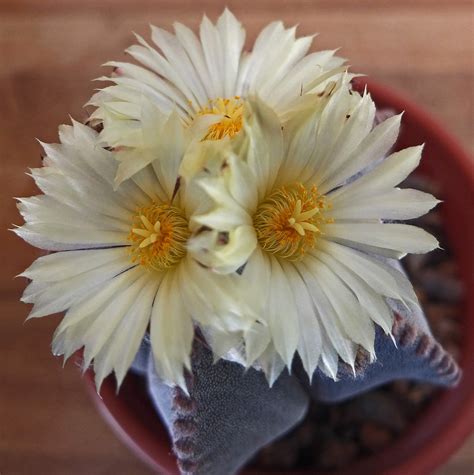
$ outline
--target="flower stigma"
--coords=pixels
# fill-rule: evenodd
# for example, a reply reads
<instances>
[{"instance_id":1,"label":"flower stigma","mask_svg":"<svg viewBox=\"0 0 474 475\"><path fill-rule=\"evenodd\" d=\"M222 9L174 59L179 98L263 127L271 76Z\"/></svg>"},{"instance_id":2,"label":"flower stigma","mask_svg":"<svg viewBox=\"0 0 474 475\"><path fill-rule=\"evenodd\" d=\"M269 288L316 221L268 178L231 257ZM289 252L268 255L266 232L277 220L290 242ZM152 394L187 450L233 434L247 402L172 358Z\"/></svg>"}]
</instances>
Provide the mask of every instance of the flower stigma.
<instances>
[{"instance_id":1,"label":"flower stigma","mask_svg":"<svg viewBox=\"0 0 474 475\"><path fill-rule=\"evenodd\" d=\"M300 183L288 187L283 187L271 193L258 207L253 217L253 221L259 243L262 249L279 257L295 261L301 259L309 249L314 248L318 237L322 232L322 228L324 224L333 222L333 219L326 216L326 212L332 207L325 196L319 194L315 185L308 189Z\"/></svg>"},{"instance_id":2,"label":"flower stigma","mask_svg":"<svg viewBox=\"0 0 474 475\"><path fill-rule=\"evenodd\" d=\"M243 122L243 104L239 95L232 98L219 98L209 101L209 105L201 109L198 113L199 116L206 115L218 115L223 116L221 120L211 125L206 134L202 140L219 140L227 136L232 137L236 135L241 130Z\"/></svg>"},{"instance_id":3,"label":"flower stigma","mask_svg":"<svg viewBox=\"0 0 474 475\"><path fill-rule=\"evenodd\" d=\"M187 221L180 209L174 206L163 203L155 203L148 207L138 209L133 219L132 227L129 236L131 261L155 270L162 271L175 266L186 255L186 243L190 235Z\"/></svg>"}]
</instances>

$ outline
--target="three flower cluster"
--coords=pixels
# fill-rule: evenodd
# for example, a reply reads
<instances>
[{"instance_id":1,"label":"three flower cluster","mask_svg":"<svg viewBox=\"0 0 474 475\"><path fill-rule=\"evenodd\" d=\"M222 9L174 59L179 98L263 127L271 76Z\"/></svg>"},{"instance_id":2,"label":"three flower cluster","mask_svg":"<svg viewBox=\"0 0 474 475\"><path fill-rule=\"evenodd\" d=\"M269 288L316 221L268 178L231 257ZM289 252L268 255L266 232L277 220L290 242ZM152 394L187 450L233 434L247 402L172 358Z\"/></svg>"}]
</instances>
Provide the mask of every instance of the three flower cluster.
<instances>
[{"instance_id":1,"label":"three flower cluster","mask_svg":"<svg viewBox=\"0 0 474 475\"><path fill-rule=\"evenodd\" d=\"M245 30L227 9L214 25L204 17L198 37L187 27L176 23L174 34L152 26L152 45L139 36L138 43L126 50L138 64L111 62L115 72L101 79L112 84L98 91L89 102L95 108L88 123L59 127L60 144L43 144L45 155L43 166L30 172L43 194L18 200L25 223L14 232L36 247L54 252L37 259L22 275L32 280L22 299L34 305L29 318L66 312L53 338L53 352L67 357L84 346L85 367L93 362L97 387L113 370L120 385L148 331L157 372L166 382L186 388L185 371L191 369L192 340L198 330L216 356L263 369L271 385L297 354L310 378L317 368L335 379L339 359L353 366L360 346L374 358L375 323L390 335L393 320L392 301L414 308L419 305L408 278L392 263L409 252L422 253L437 248L437 241L423 230L396 221L419 217L438 203L434 197L419 191L395 187L419 164L422 147L414 147L388 155L397 138L402 115L396 115L374 126L375 106L369 94L354 91L343 61L332 50L308 53L313 37L295 38L295 28L285 29L280 22L271 23L259 35L251 52L244 52Z\"/></svg>"}]
</instances>

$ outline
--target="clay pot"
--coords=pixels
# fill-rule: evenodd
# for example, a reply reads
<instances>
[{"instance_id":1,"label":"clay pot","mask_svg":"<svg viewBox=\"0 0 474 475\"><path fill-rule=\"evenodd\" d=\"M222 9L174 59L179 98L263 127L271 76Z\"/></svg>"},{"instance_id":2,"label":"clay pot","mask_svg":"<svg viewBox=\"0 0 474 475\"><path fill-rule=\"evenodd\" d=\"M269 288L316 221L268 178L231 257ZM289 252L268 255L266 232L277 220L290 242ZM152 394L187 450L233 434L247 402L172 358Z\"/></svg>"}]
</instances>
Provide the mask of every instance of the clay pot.
<instances>
[{"instance_id":1,"label":"clay pot","mask_svg":"<svg viewBox=\"0 0 474 475\"><path fill-rule=\"evenodd\" d=\"M464 372L462 381L455 389L443 391L422 413L402 436L373 456L351 463L347 473L352 475L373 473L416 475L428 474L446 461L449 457L463 442L474 428L474 327L474 298L464 301L463 337L460 364ZM440 194L445 202L442 208L445 230L459 266L461 278L467 290L474 289L472 244L474 240L474 223L472 211L472 198L474 194L474 162L445 130L425 112L417 106L384 87L369 81L367 85L378 108L391 108L398 112L405 110L400 137L397 143L399 149L422 143L426 144L421 167L416 171L432 179L440 186ZM117 395L114 380L110 376L103 384L100 397L96 395L92 374L86 373L85 381L98 409L116 433L138 456L159 473L178 474L167 433L148 397L143 382L133 374L129 374ZM366 83L359 80L355 87L360 91Z\"/></svg>"}]
</instances>

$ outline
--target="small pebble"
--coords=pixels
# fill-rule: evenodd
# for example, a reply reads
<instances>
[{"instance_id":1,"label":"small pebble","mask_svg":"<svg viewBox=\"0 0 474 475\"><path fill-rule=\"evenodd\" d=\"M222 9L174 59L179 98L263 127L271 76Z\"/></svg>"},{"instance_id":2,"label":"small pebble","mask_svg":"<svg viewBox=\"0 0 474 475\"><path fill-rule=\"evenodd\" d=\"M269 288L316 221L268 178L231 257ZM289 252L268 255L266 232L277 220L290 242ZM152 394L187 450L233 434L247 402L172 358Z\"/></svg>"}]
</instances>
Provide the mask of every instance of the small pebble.
<instances>
[{"instance_id":1,"label":"small pebble","mask_svg":"<svg viewBox=\"0 0 474 475\"><path fill-rule=\"evenodd\" d=\"M296 464L299 454L299 448L295 445L293 440L289 443L283 440L274 443L261 450L258 460L260 465L266 467L292 468Z\"/></svg>"},{"instance_id":2,"label":"small pebble","mask_svg":"<svg viewBox=\"0 0 474 475\"><path fill-rule=\"evenodd\" d=\"M407 399L413 404L417 405L417 406L427 401L433 394L435 390L433 386L428 384L423 383L414 384L410 390L407 395Z\"/></svg>"},{"instance_id":3,"label":"small pebble","mask_svg":"<svg viewBox=\"0 0 474 475\"><path fill-rule=\"evenodd\" d=\"M346 416L352 421L362 423L368 421L381 425L398 432L402 431L406 426L407 422L403 413L403 409L400 405L399 401L388 393L380 391L370 391L348 402L349 409Z\"/></svg>"},{"instance_id":4,"label":"small pebble","mask_svg":"<svg viewBox=\"0 0 474 475\"><path fill-rule=\"evenodd\" d=\"M411 383L407 380L400 380L393 382L390 386L391 390L396 394L404 398L406 397L410 390L410 385Z\"/></svg>"},{"instance_id":5,"label":"small pebble","mask_svg":"<svg viewBox=\"0 0 474 475\"><path fill-rule=\"evenodd\" d=\"M363 446L367 449L373 452L383 447L389 443L393 440L393 436L390 431L386 428L376 424L369 422L365 422L367 423L363 423L360 429L360 441Z\"/></svg>"},{"instance_id":6,"label":"small pebble","mask_svg":"<svg viewBox=\"0 0 474 475\"><path fill-rule=\"evenodd\" d=\"M356 442L346 442L335 439L331 439L324 444L320 454L319 463L322 468L331 469L343 467L355 459L359 452Z\"/></svg>"},{"instance_id":7,"label":"small pebble","mask_svg":"<svg viewBox=\"0 0 474 475\"><path fill-rule=\"evenodd\" d=\"M298 440L300 445L303 446L310 445L314 439L315 431L314 425L309 423L304 422L303 425L298 428L296 433L295 436Z\"/></svg>"}]
</instances>

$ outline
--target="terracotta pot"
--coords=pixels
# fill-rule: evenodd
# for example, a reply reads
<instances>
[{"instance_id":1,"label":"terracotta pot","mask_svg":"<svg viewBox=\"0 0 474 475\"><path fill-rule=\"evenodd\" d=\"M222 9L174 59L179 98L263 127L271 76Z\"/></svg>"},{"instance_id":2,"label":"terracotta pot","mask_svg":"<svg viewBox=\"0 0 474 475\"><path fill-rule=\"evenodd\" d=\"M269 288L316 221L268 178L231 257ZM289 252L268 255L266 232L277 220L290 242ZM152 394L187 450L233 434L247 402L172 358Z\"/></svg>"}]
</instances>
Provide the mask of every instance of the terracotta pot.
<instances>
[{"instance_id":1,"label":"terracotta pot","mask_svg":"<svg viewBox=\"0 0 474 475\"><path fill-rule=\"evenodd\" d=\"M421 415L416 419L405 433L391 445L375 455L352 463L347 473L352 475L374 473L416 475L428 474L447 459L462 443L474 428L474 332L474 299L468 299L464 304L462 355L461 366L464 372L463 379L456 389L443 391ZM445 202L442 209L447 235L459 266L461 277L467 290L474 288L472 269L474 233L472 202L474 194L474 169L472 160L442 127L417 106L382 86L369 82L368 88L379 108L390 108L396 111L406 110L402 124L402 132L397 145L397 149L426 142L423 160L419 172L434 179L441 187L441 196ZM104 382L100 397L96 395L92 375L86 372L86 380L89 391L100 412L122 440L142 459L151 467L160 473L174 474L178 472L166 431L146 394L146 389L140 379L129 374L117 395L114 379L110 377ZM356 87L360 89L366 84L360 80Z\"/></svg>"}]
</instances>

